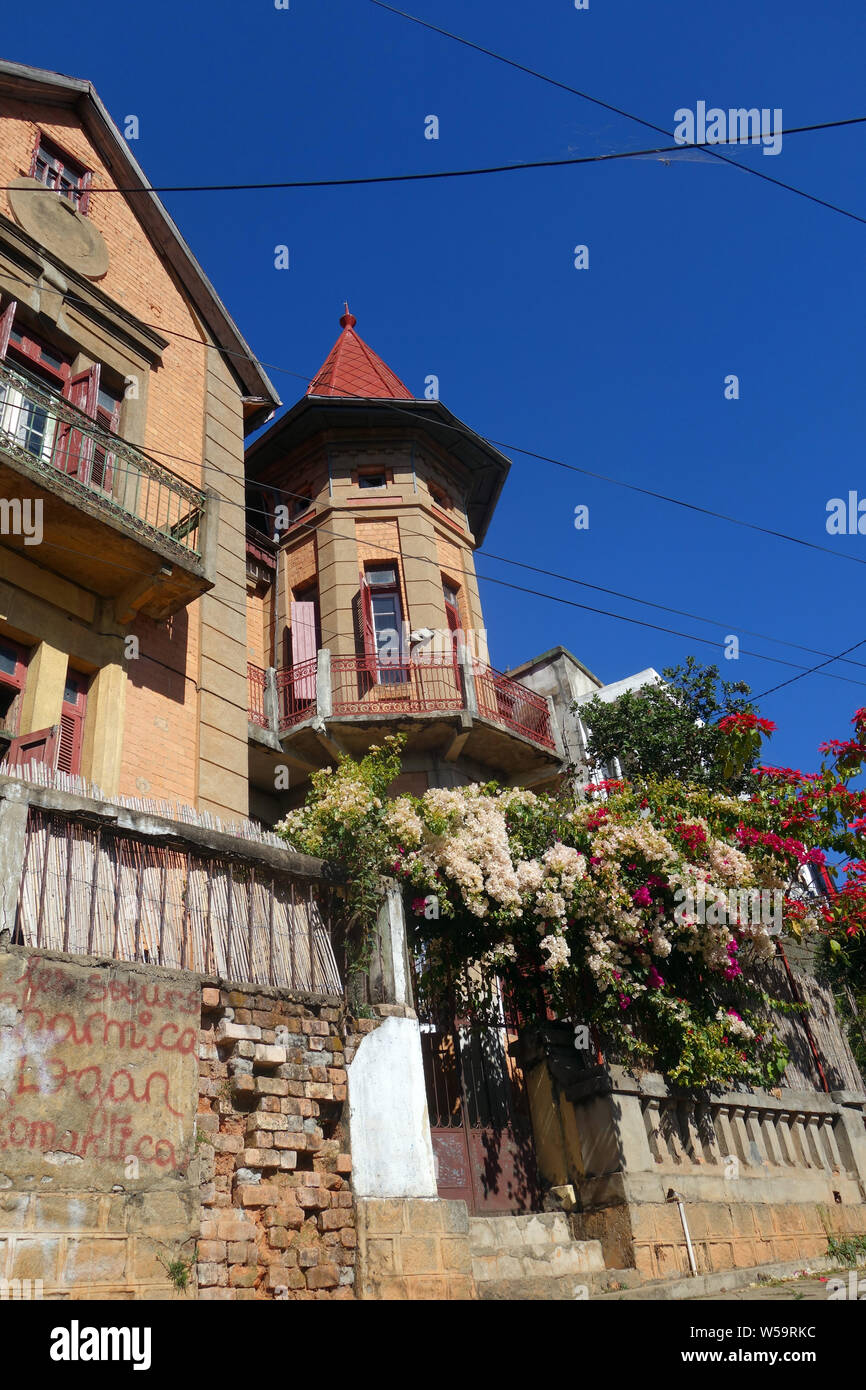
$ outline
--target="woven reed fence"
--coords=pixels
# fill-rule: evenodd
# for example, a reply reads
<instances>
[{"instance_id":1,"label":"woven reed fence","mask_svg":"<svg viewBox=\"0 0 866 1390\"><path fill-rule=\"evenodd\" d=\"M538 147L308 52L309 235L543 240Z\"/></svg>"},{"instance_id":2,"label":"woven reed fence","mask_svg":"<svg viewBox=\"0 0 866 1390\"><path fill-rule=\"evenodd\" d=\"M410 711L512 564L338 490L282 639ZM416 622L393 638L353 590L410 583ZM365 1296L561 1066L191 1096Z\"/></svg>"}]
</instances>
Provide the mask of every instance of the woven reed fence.
<instances>
[{"instance_id":1,"label":"woven reed fence","mask_svg":"<svg viewBox=\"0 0 866 1390\"><path fill-rule=\"evenodd\" d=\"M235 980L328 994L343 992L332 944L327 911L328 889L324 882L276 870L270 862L254 863L248 853L239 860L204 851L200 846L166 845L118 828L30 805L14 940L25 946L155 964Z\"/></svg>"}]
</instances>

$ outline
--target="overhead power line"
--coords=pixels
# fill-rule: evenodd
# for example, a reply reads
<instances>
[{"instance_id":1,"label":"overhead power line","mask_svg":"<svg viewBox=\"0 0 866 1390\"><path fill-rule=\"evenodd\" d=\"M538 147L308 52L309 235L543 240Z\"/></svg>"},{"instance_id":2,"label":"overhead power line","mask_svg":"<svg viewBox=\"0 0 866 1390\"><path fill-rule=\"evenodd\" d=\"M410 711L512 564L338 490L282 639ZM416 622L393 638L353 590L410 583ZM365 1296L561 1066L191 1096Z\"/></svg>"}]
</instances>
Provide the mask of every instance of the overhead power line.
<instances>
[{"instance_id":1,"label":"overhead power line","mask_svg":"<svg viewBox=\"0 0 866 1390\"><path fill-rule=\"evenodd\" d=\"M152 185L146 184L123 186L93 184L93 195L109 195L253 192L365 186L465 178L559 167L576 166L681 153L698 148L711 154L719 145L744 146L760 144L760 136L742 139L680 143L637 150L626 150L588 156L575 156L468 168L332 179L290 180L216 184ZM785 129L775 133L784 136L866 123L866 117L855 117ZM56 196L56 190L31 184L0 186L0 191L32 194L50 193ZM851 218L866 224L866 218L853 213L845 213ZM736 164L746 170L750 166Z\"/></svg>"},{"instance_id":2,"label":"overhead power line","mask_svg":"<svg viewBox=\"0 0 866 1390\"><path fill-rule=\"evenodd\" d=\"M866 637L835 656L831 656L829 660L802 671L797 675L751 698L755 700L760 700L802 679L806 676L820 672L828 665L847 656L850 652L866 645Z\"/></svg>"},{"instance_id":3,"label":"overhead power line","mask_svg":"<svg viewBox=\"0 0 866 1390\"><path fill-rule=\"evenodd\" d=\"M373 5L476 51L496 61L634 122L640 125L669 137L670 131L618 106L603 100L482 45L393 6L382 0L368 0ZM750 166L718 152L715 147L706 146L707 153L721 161L859 223L866 223L866 218Z\"/></svg>"},{"instance_id":4,"label":"overhead power line","mask_svg":"<svg viewBox=\"0 0 866 1390\"><path fill-rule=\"evenodd\" d=\"M506 450L615 486L721 521L829 555L835 559L863 566L866 562L865 558L737 517L591 469L509 442L486 437L459 422L454 424L437 419L436 427L488 445L498 450ZM166 335L249 362L263 370L286 375L309 384L316 376L262 360L249 353L226 348L205 341L201 338L142 320L143 326L153 328ZM386 408L400 415L429 424L430 416L397 400L383 398L376 401L377 408ZM200 467L201 461L184 460L166 451L151 449L152 453ZM84 301L67 292L63 297L66 303L86 306ZM38 282L15 276L19 283L36 287ZM365 401L370 398L361 395L340 397Z\"/></svg>"}]
</instances>

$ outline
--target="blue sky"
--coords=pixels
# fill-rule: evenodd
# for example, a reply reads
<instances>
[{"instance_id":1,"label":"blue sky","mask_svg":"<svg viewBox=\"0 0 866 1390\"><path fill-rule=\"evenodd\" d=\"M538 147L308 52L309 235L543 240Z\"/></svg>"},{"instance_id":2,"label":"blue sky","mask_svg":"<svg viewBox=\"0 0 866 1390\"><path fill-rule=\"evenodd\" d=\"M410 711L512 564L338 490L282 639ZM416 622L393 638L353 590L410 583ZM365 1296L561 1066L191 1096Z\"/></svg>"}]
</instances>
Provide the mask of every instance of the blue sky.
<instances>
[{"instance_id":1,"label":"blue sky","mask_svg":"<svg viewBox=\"0 0 866 1390\"><path fill-rule=\"evenodd\" d=\"M866 558L866 536L830 538L825 529L827 499L865 490L863 226L697 153L666 164L657 158L421 184L354 189L167 196L170 210L260 358L309 378L336 338L342 299L348 297L359 331L418 395L433 372L446 405L482 434ZM92 79L116 120L137 114L141 134L133 149L154 184L344 177L591 155L663 143L639 126L358 0L292 0L287 12L264 0L78 6L45 1L4 14L3 57ZM505 668L561 642L606 681L696 655L762 691L796 672L746 656L725 662L721 642L739 632L743 647L809 666L820 658L742 634L746 628L833 653L866 637L863 567L729 525L513 453L514 466L485 548L723 623L717 628L479 559L479 571L711 639L715 648L483 583L482 589L494 663ZM850 2L791 0L784 8L739 0L720 6L600 0L577 12L571 0L405 0L410 11L672 130L678 107L781 107L785 127L862 115L866 10ZM866 126L786 137L779 156L737 150L743 162L866 216L863 180ZM811 767L821 738L846 736L853 708L866 702L866 666L833 666L863 686L812 675L763 702L780 727L772 745L773 761ZM271 373L287 405L304 391L300 377ZM274 269L274 246L290 248L291 270ZM590 506L589 530L574 530L575 505ZM589 246L589 270L573 268L576 244ZM739 376L740 400L724 400L724 379ZM423 138L428 114L439 116L440 140Z\"/></svg>"}]
</instances>

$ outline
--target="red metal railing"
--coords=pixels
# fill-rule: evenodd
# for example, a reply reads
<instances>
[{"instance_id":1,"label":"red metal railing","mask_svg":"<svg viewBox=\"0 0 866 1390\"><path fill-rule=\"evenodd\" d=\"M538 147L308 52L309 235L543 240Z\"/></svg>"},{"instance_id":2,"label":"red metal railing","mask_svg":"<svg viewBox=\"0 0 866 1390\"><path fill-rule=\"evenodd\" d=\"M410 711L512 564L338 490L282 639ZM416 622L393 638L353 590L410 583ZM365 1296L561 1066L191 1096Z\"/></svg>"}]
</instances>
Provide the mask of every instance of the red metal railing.
<instances>
[{"instance_id":1,"label":"red metal railing","mask_svg":"<svg viewBox=\"0 0 866 1390\"><path fill-rule=\"evenodd\" d=\"M378 663L367 656L333 657L331 663L332 689L333 715L427 713L465 709L466 703L460 667L451 654L429 655L423 662ZM545 748L556 750L548 706L544 697L491 668L476 665L475 682L480 716L504 725ZM282 733L316 712L316 657L275 673L279 729ZM267 730L271 725L266 706L266 670L248 662L250 720Z\"/></svg>"},{"instance_id":2,"label":"red metal railing","mask_svg":"<svg viewBox=\"0 0 866 1390\"><path fill-rule=\"evenodd\" d=\"M277 701L279 714L279 727L280 733L315 713L316 705L316 692L317 658L313 657L305 662L297 663L293 667L276 672Z\"/></svg>"},{"instance_id":3,"label":"red metal railing","mask_svg":"<svg viewBox=\"0 0 866 1390\"><path fill-rule=\"evenodd\" d=\"M460 673L455 656L449 655L430 655L422 662L377 663L372 657L332 657L332 706L334 715L383 713L428 712L464 709L465 701Z\"/></svg>"},{"instance_id":4,"label":"red metal railing","mask_svg":"<svg viewBox=\"0 0 866 1390\"><path fill-rule=\"evenodd\" d=\"M484 717L506 725L535 742L554 751L555 747L548 706L544 697L489 667L475 667L475 681L479 713Z\"/></svg>"},{"instance_id":5,"label":"red metal railing","mask_svg":"<svg viewBox=\"0 0 866 1390\"><path fill-rule=\"evenodd\" d=\"M265 710L266 672L256 665L248 662L249 720L254 723L264 728L270 728L270 721Z\"/></svg>"}]
</instances>

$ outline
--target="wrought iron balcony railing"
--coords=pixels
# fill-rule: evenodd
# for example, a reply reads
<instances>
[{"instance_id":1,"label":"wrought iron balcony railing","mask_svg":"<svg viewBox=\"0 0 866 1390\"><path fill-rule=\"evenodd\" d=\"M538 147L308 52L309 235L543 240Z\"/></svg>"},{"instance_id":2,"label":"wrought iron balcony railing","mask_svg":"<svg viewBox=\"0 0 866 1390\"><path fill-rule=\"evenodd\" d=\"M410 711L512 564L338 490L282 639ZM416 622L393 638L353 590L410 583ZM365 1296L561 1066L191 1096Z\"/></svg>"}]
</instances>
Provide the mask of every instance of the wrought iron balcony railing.
<instances>
[{"instance_id":1,"label":"wrought iron balcony railing","mask_svg":"<svg viewBox=\"0 0 866 1390\"><path fill-rule=\"evenodd\" d=\"M48 487L76 503L84 499L143 538L185 555L200 558L205 495L34 379L0 361L0 454L23 465L29 474L44 479Z\"/></svg>"},{"instance_id":2,"label":"wrought iron balcony railing","mask_svg":"<svg viewBox=\"0 0 866 1390\"><path fill-rule=\"evenodd\" d=\"M268 672L250 662L248 668L250 722L280 734L318 713L339 718L373 715L432 714L470 709L467 686L474 686L478 714L484 720L503 726L549 752L556 754L556 742L547 698L487 666L477 665L466 673L455 655L432 655L423 661L381 663L367 656L334 656L330 658L330 698L326 709L319 709L317 686L318 657L272 673L275 715L268 706Z\"/></svg>"}]
</instances>

